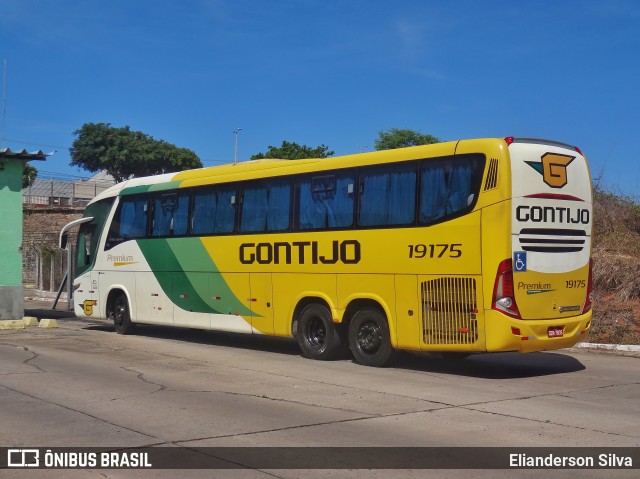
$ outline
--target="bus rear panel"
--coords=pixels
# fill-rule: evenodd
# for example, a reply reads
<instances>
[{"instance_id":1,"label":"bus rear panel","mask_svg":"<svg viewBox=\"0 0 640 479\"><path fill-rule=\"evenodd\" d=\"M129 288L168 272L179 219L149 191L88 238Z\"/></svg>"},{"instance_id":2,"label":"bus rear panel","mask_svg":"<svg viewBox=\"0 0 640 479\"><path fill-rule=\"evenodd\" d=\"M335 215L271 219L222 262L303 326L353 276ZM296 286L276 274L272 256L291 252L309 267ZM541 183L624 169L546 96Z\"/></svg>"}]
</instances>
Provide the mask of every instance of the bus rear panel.
<instances>
[{"instance_id":1,"label":"bus rear panel","mask_svg":"<svg viewBox=\"0 0 640 479\"><path fill-rule=\"evenodd\" d=\"M591 316L591 267L592 195L590 174L586 160L579 149L555 142L508 138L512 182L511 209L511 254L498 265L492 298L492 312L487 319L487 350L508 350L533 351L571 346L584 338L590 328ZM489 329L501 329L492 334Z\"/></svg>"}]
</instances>

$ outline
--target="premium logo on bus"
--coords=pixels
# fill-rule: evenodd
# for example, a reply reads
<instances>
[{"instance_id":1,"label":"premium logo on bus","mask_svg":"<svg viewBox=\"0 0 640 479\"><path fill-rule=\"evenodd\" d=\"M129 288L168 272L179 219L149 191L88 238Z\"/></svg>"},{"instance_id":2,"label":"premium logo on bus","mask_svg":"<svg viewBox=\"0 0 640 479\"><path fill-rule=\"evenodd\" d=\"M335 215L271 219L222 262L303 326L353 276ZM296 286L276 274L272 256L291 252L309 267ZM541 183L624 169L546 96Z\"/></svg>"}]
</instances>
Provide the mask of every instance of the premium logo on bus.
<instances>
[{"instance_id":1,"label":"premium logo on bus","mask_svg":"<svg viewBox=\"0 0 640 479\"><path fill-rule=\"evenodd\" d=\"M112 263L114 267L118 267L130 265L139 263L136 261L134 261L134 257L129 255L115 255L107 254L107 261Z\"/></svg>"},{"instance_id":2,"label":"premium logo on bus","mask_svg":"<svg viewBox=\"0 0 640 479\"><path fill-rule=\"evenodd\" d=\"M544 183L553 188L563 188L567 183L567 167L575 158L575 156L565 155L554 153L545 153L541 158L541 162L526 161L526 163L543 176Z\"/></svg>"}]
</instances>

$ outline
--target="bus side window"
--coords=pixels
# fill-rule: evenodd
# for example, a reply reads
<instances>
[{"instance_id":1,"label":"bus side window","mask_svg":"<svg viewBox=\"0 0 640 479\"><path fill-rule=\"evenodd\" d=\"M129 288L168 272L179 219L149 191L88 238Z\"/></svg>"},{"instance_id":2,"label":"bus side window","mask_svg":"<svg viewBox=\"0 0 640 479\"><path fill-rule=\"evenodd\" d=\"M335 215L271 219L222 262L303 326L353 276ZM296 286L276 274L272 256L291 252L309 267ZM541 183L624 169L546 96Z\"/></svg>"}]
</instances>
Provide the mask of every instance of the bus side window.
<instances>
[{"instance_id":1,"label":"bus side window","mask_svg":"<svg viewBox=\"0 0 640 479\"><path fill-rule=\"evenodd\" d=\"M209 234L215 232L215 224L217 205L217 195L215 191L211 190L194 192L192 203L191 230L193 234Z\"/></svg>"},{"instance_id":2,"label":"bus side window","mask_svg":"<svg viewBox=\"0 0 640 479\"><path fill-rule=\"evenodd\" d=\"M484 163L482 156L476 155L470 155L465 158L446 159L442 161L425 161L421 170L421 186L419 202L420 211L419 216L420 223L427 224L462 213L470 208L476 199Z\"/></svg>"},{"instance_id":3,"label":"bus side window","mask_svg":"<svg viewBox=\"0 0 640 479\"><path fill-rule=\"evenodd\" d=\"M154 209L151 233L152 236L179 236L187 234L188 220L188 208L189 198L188 193L170 193L163 194L155 198L153 202Z\"/></svg>"},{"instance_id":4,"label":"bus side window","mask_svg":"<svg viewBox=\"0 0 640 479\"><path fill-rule=\"evenodd\" d=\"M193 195L191 223L191 230L193 234L203 234L230 233L234 231L236 202L236 191L234 186L223 186L216 189L208 188L204 190L196 190Z\"/></svg>"},{"instance_id":5,"label":"bus side window","mask_svg":"<svg viewBox=\"0 0 640 479\"><path fill-rule=\"evenodd\" d=\"M430 223L436 221L446 214L447 204L447 188L445 178L445 169L443 165L434 164L436 165L426 167L422 169L421 174L420 209L420 223Z\"/></svg>"},{"instance_id":6,"label":"bus side window","mask_svg":"<svg viewBox=\"0 0 640 479\"><path fill-rule=\"evenodd\" d=\"M250 187L245 187L243 191L240 228L240 232L261 232L266 230L267 208L267 189L263 186L254 186Z\"/></svg>"},{"instance_id":7,"label":"bus side window","mask_svg":"<svg viewBox=\"0 0 640 479\"><path fill-rule=\"evenodd\" d=\"M144 237L146 232L148 209L148 203L146 198L125 198L120 206L119 221L119 236L124 239L132 239Z\"/></svg>"},{"instance_id":8,"label":"bus side window","mask_svg":"<svg viewBox=\"0 0 640 479\"><path fill-rule=\"evenodd\" d=\"M302 230L311 229L340 228L353 226L355 178L352 172L334 174L301 179L297 183L296 188L298 196L298 209L296 221L298 228Z\"/></svg>"},{"instance_id":9,"label":"bus side window","mask_svg":"<svg viewBox=\"0 0 640 479\"><path fill-rule=\"evenodd\" d=\"M472 171L471 166L468 164L460 164L453 167L449 177L448 196L448 204L447 213L455 213L466 208L470 204L468 200L471 193L471 189Z\"/></svg>"},{"instance_id":10,"label":"bus side window","mask_svg":"<svg viewBox=\"0 0 640 479\"><path fill-rule=\"evenodd\" d=\"M291 187L289 180L284 181L277 181L270 185L268 189L268 202L267 225L267 231L282 231L287 230L289 226L290 198Z\"/></svg>"},{"instance_id":11,"label":"bus side window","mask_svg":"<svg viewBox=\"0 0 640 479\"><path fill-rule=\"evenodd\" d=\"M286 180L275 180L267 184L263 184L251 185L244 188L243 193L240 228L240 232L250 232L283 231L288 229L289 225L290 197L290 183L287 178Z\"/></svg>"},{"instance_id":12,"label":"bus side window","mask_svg":"<svg viewBox=\"0 0 640 479\"><path fill-rule=\"evenodd\" d=\"M91 265L92 261L91 254L91 246L92 228L89 223L81 225L78 235L76 250L76 264L78 268L83 269Z\"/></svg>"},{"instance_id":13,"label":"bus side window","mask_svg":"<svg viewBox=\"0 0 640 479\"><path fill-rule=\"evenodd\" d=\"M412 224L415 218L415 202L417 175L414 166L394 166L393 170L389 168L377 168L364 170L361 174L360 206L358 224L364 226L405 225Z\"/></svg>"},{"instance_id":14,"label":"bus side window","mask_svg":"<svg viewBox=\"0 0 640 479\"><path fill-rule=\"evenodd\" d=\"M228 188L223 188L218 191L214 231L216 233L229 233L233 232L235 227L236 205L236 197L237 193L235 187Z\"/></svg>"}]
</instances>

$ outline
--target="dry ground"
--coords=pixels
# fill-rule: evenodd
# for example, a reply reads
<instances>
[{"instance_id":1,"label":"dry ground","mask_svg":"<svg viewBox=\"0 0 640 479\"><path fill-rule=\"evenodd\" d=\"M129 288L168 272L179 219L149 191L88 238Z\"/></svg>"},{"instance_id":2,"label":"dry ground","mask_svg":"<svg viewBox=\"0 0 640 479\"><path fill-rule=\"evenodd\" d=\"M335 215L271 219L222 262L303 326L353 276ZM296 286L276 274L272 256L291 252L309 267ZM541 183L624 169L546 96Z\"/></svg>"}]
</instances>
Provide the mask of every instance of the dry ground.
<instances>
[{"instance_id":1,"label":"dry ground","mask_svg":"<svg viewBox=\"0 0 640 479\"><path fill-rule=\"evenodd\" d=\"M594 194L593 269L594 291L595 300L594 305L593 328L589 338L591 342L622 344L640 344L640 204L635 200L614 195L596 188Z\"/></svg>"}]
</instances>

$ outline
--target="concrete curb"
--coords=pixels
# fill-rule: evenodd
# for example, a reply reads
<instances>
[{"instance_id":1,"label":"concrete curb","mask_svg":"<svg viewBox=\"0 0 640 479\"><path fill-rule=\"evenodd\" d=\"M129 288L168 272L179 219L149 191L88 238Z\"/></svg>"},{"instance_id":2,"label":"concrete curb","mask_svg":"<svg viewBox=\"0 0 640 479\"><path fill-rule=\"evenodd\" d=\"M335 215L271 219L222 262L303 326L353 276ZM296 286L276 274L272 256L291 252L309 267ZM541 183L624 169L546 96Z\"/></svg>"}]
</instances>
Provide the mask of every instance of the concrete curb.
<instances>
[{"instance_id":1,"label":"concrete curb","mask_svg":"<svg viewBox=\"0 0 640 479\"><path fill-rule=\"evenodd\" d=\"M589 351L603 352L629 356L640 357L640 346L636 345L600 344L596 343L578 343L573 347L568 349L578 352L586 350Z\"/></svg>"},{"instance_id":2,"label":"concrete curb","mask_svg":"<svg viewBox=\"0 0 640 479\"><path fill-rule=\"evenodd\" d=\"M41 319L38 323L38 319L34 317L24 317L23 319L17 320L0 320L0 330L13 330L24 329L28 326L40 327L41 328L57 328L58 326L56 319Z\"/></svg>"},{"instance_id":3,"label":"concrete curb","mask_svg":"<svg viewBox=\"0 0 640 479\"><path fill-rule=\"evenodd\" d=\"M40 328L56 328L58 327L57 322L55 319L41 319L39 325Z\"/></svg>"},{"instance_id":4,"label":"concrete curb","mask_svg":"<svg viewBox=\"0 0 640 479\"><path fill-rule=\"evenodd\" d=\"M25 325L24 321L22 319L18 320L0 320L0 330L25 329Z\"/></svg>"},{"instance_id":5,"label":"concrete curb","mask_svg":"<svg viewBox=\"0 0 640 479\"><path fill-rule=\"evenodd\" d=\"M24 316L22 320L24 323L25 327L33 326L37 326L39 325L38 320L36 317L30 316Z\"/></svg>"}]
</instances>

